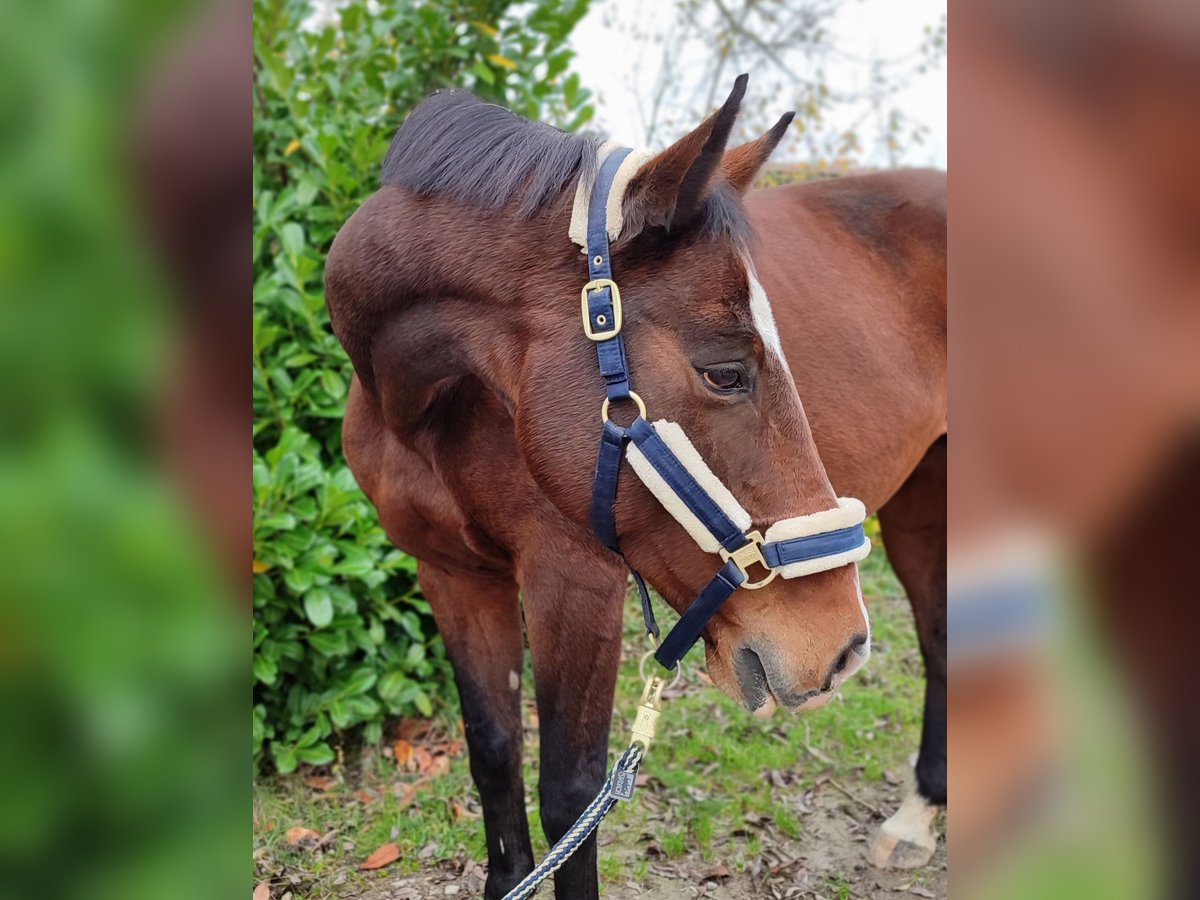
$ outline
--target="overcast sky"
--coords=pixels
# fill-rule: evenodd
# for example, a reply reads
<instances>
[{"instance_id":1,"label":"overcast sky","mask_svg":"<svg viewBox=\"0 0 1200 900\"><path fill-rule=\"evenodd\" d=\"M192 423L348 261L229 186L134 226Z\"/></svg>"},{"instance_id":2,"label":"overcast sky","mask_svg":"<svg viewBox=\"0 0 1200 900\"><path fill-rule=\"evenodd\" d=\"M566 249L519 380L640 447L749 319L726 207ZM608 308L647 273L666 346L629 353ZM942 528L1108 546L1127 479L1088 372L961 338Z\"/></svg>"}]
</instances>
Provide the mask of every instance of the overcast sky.
<instances>
[{"instance_id":1,"label":"overcast sky","mask_svg":"<svg viewBox=\"0 0 1200 900\"><path fill-rule=\"evenodd\" d=\"M594 0L592 9L575 30L571 41L578 55L574 67L597 96L597 115L591 127L628 143L639 142L642 136L635 95L648 96L657 74L655 52L645 52L635 80L633 47L621 25L636 18L646 29L666 29L674 4L668 0ZM911 52L921 44L926 26L936 25L946 13L946 0L845 0L833 24L834 44L854 58L897 57ZM946 69L944 60L935 70L913 76L909 84L891 103L929 131L922 144L905 144L899 162L905 165L946 166ZM825 64L826 73L835 90L854 91L868 82L868 66L840 59ZM866 165L886 165L887 159L880 151L872 149L877 131L870 120L858 126L866 152L858 161ZM863 110L837 110L829 124L839 129L853 127ZM707 54L680 67L681 78L689 70L700 76L711 62ZM751 71L750 94L754 93L755 77ZM781 98L781 104L789 104L792 98ZM654 142L661 147L665 137Z\"/></svg>"}]
</instances>

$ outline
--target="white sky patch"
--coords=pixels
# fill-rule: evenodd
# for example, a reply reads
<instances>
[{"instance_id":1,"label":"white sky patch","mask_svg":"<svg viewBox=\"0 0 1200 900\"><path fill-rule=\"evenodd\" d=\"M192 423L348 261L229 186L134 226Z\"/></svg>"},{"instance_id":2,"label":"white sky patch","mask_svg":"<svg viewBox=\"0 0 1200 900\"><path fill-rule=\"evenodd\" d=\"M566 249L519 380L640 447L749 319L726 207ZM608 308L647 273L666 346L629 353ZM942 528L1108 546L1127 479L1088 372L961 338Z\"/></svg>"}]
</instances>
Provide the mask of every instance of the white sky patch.
<instances>
[{"instance_id":1,"label":"white sky patch","mask_svg":"<svg viewBox=\"0 0 1200 900\"><path fill-rule=\"evenodd\" d=\"M569 42L577 54L571 68L580 73L584 85L595 92L597 111L594 121L585 126L628 145L647 145L640 108L649 107L661 63L661 49L652 44L648 53L629 40L627 23L634 22L651 34L665 35L675 14L674 3L647 3L642 0L609 0L594 5L573 31ZM908 57L923 41L925 27L936 25L947 12L947 0L859 0L841 3L830 24L838 52L818 65L833 90L847 95L865 90L872 78L871 58L889 60ZM889 103L929 131L922 143L905 141L898 160L899 165L947 167L947 66L943 64L913 75ZM822 123L831 130L858 130L865 152L859 163L866 166L886 166L889 161L879 148L879 122L858 103L837 105ZM713 49L697 41L695 55L681 60L673 77L700 84L712 70L716 55ZM756 74L751 70L747 104L763 99L755 94ZM683 134L656 137L654 145L660 147ZM778 162L789 161L786 143L774 156ZM777 115L785 111L794 98L782 97ZM819 72L803 70L800 75L814 78ZM738 72L729 70L729 86ZM699 112L693 127L708 111Z\"/></svg>"}]
</instances>

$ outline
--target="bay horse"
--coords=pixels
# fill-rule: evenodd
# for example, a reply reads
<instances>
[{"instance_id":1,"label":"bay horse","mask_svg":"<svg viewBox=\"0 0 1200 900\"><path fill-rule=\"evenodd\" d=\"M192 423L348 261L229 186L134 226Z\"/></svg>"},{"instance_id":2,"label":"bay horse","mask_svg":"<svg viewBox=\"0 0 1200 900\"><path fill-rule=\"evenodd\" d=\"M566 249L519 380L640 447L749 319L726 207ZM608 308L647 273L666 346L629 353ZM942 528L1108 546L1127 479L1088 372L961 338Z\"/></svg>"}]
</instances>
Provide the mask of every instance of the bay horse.
<instances>
[{"instance_id":1,"label":"bay horse","mask_svg":"<svg viewBox=\"0 0 1200 900\"><path fill-rule=\"evenodd\" d=\"M472 774L481 796L488 852L487 898L501 897L533 868L522 777L521 672L528 639L540 725L540 816L552 844L569 828L603 783L628 579L624 561L592 534L590 513L602 379L575 300L589 273L576 233L579 207L613 145L535 123L462 92L441 92L418 105L398 130L384 164L382 185L342 227L327 259L326 297L334 329L355 368L342 434L346 459L396 545L417 558L419 580L443 636L460 695ZM791 121L790 114L756 141L725 149L747 82L742 75L722 108L660 154L633 153L606 206L613 273L625 297L623 334L630 369L646 406L679 424L756 524L828 510L849 493L878 514L889 557L913 605L927 672L924 726L914 794L884 826L873 852L880 863L922 864L932 852L931 821L945 800L945 496L946 492L945 185L941 172L891 172L749 191ZM715 685L756 714L821 707L868 657L870 628L855 564L736 593L709 622L702 636ZM614 520L624 554L670 606L682 612L711 575L712 559L626 465L621 468ZM598 897L594 835L554 877L559 900Z\"/></svg>"}]
</instances>

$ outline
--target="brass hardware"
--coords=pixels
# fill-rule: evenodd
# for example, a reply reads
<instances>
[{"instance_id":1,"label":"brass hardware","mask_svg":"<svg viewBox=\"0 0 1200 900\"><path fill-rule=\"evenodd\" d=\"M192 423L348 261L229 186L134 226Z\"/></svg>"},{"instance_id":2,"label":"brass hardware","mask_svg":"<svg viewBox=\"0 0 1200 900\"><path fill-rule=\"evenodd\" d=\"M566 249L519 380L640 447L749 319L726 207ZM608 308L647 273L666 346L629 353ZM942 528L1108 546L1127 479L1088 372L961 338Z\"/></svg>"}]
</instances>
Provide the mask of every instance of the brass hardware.
<instances>
[{"instance_id":1,"label":"brass hardware","mask_svg":"<svg viewBox=\"0 0 1200 900\"><path fill-rule=\"evenodd\" d=\"M600 255L595 255L593 262L594 265L599 266L603 263L603 257Z\"/></svg>"},{"instance_id":2,"label":"brass hardware","mask_svg":"<svg viewBox=\"0 0 1200 900\"><path fill-rule=\"evenodd\" d=\"M630 391L629 398L633 400L638 410L640 417L646 418L646 408L644 403L640 397L636 392ZM607 398L602 402L601 415L602 422L607 422L609 415L610 400Z\"/></svg>"},{"instance_id":3,"label":"brass hardware","mask_svg":"<svg viewBox=\"0 0 1200 900\"><path fill-rule=\"evenodd\" d=\"M741 587L749 590L754 590L764 587L776 577L778 570L771 568L763 556L761 549L764 539L761 533L756 530L747 533L748 542L743 546L732 551L728 551L723 548L719 550L720 555L724 561L732 560L742 574L745 579ZM755 582L751 581L747 570L753 564L758 564L768 571L767 577Z\"/></svg>"},{"instance_id":4,"label":"brass hardware","mask_svg":"<svg viewBox=\"0 0 1200 900\"><path fill-rule=\"evenodd\" d=\"M646 752L655 738L662 709L661 704L661 696L667 681L656 673L647 680L632 729L631 744L641 745Z\"/></svg>"},{"instance_id":5,"label":"brass hardware","mask_svg":"<svg viewBox=\"0 0 1200 900\"><path fill-rule=\"evenodd\" d=\"M623 322L622 308L620 292L616 283L610 279L596 279L586 283L581 292L581 311L585 335L591 340L599 342L613 338L620 333ZM605 287L610 288L613 317L612 328L597 330L593 327L588 304L588 291L597 291Z\"/></svg>"},{"instance_id":6,"label":"brass hardware","mask_svg":"<svg viewBox=\"0 0 1200 900\"><path fill-rule=\"evenodd\" d=\"M596 317L596 323L602 326L607 324L607 316L601 314Z\"/></svg>"},{"instance_id":7,"label":"brass hardware","mask_svg":"<svg viewBox=\"0 0 1200 900\"><path fill-rule=\"evenodd\" d=\"M652 642L655 648L646 652L642 657L639 664L639 674L643 681L647 681L649 678L646 671L647 664L651 662L658 647L657 642ZM683 675L683 665L682 660L677 663L668 686L672 688L680 681Z\"/></svg>"}]
</instances>

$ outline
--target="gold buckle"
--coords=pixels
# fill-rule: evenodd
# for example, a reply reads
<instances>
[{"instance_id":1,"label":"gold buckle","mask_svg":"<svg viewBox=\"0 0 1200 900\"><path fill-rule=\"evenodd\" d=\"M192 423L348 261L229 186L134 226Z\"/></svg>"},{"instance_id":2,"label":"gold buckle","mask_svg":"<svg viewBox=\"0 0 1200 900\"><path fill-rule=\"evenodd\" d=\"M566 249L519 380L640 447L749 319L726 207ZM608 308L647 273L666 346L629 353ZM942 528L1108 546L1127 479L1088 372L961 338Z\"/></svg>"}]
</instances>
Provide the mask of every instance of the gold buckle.
<instances>
[{"instance_id":1,"label":"gold buckle","mask_svg":"<svg viewBox=\"0 0 1200 900\"><path fill-rule=\"evenodd\" d=\"M585 335L591 340L597 342L611 339L619 334L623 325L622 306L619 288L613 280L605 278L591 280L585 284L581 292L581 311ZM610 288L613 320L611 323L599 323L602 330L595 330L592 323L588 303L588 291L597 291L606 286Z\"/></svg>"},{"instance_id":2,"label":"gold buckle","mask_svg":"<svg viewBox=\"0 0 1200 900\"><path fill-rule=\"evenodd\" d=\"M758 530L747 533L748 543L730 552L721 547L719 553L723 560L728 561L732 560L738 568L745 579L740 587L750 590L754 590L764 587L776 577L779 572L768 565L760 549L765 540ZM753 582L749 579L748 567L755 564L761 565L769 574L761 581Z\"/></svg>"}]
</instances>

